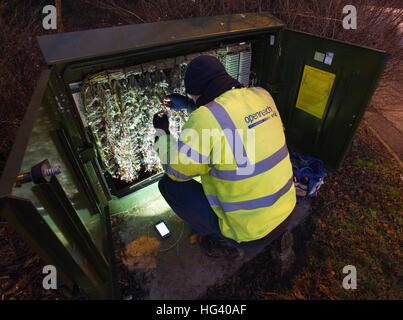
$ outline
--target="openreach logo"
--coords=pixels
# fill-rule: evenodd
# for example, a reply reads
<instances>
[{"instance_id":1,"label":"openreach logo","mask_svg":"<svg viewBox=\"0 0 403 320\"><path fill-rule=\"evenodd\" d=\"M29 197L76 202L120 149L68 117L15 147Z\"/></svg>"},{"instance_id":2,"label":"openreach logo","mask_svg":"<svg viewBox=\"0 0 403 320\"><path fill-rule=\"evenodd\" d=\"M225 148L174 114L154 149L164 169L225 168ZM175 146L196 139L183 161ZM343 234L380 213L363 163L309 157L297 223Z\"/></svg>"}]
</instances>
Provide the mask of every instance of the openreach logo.
<instances>
[{"instance_id":1,"label":"openreach logo","mask_svg":"<svg viewBox=\"0 0 403 320\"><path fill-rule=\"evenodd\" d=\"M249 129L254 127L270 119L270 114L272 118L273 117L277 116L277 113L269 106L267 106L267 107L255 113L248 115L244 117L244 120L248 126ZM253 122L258 119L260 119L256 122ZM267 117L265 116L268 115Z\"/></svg>"}]
</instances>

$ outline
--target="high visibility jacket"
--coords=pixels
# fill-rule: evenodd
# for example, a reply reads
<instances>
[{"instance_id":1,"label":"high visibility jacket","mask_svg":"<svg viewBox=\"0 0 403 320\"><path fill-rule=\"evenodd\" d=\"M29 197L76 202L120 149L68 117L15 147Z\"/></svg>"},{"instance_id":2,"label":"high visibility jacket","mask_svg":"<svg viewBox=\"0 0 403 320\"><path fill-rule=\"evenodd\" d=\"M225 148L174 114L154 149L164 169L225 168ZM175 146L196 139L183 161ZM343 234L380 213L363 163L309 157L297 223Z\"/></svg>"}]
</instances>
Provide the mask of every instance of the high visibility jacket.
<instances>
[{"instance_id":1,"label":"high visibility jacket","mask_svg":"<svg viewBox=\"0 0 403 320\"><path fill-rule=\"evenodd\" d=\"M293 174L284 134L283 127L277 108L270 94L262 88L241 88L227 91L208 104L200 107L192 113L184 126L177 142L172 138L168 138L169 143L163 143L161 139L157 142L161 159L169 163L163 167L170 178L177 181L186 181L200 175L204 192L212 208L218 217L220 229L223 235L238 242L257 240L267 235L290 215L296 203L296 196L293 180ZM168 157L164 152L166 147L170 149Z\"/></svg>"}]
</instances>

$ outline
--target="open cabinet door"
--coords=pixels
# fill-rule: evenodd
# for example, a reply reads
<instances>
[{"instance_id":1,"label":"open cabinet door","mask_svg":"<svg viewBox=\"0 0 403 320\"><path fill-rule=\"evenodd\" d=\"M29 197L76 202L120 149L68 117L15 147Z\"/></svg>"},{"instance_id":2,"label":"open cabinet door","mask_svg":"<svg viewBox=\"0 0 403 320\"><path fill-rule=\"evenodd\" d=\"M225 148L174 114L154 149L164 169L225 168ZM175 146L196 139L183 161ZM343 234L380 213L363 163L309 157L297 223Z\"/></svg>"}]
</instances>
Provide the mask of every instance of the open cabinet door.
<instances>
[{"instance_id":1,"label":"open cabinet door","mask_svg":"<svg viewBox=\"0 0 403 320\"><path fill-rule=\"evenodd\" d=\"M63 283L66 295L74 297L77 287L83 295L91 299L112 299L118 297L114 264L114 255L107 201L100 196L101 192L89 188L85 166L89 167L90 163L78 154L76 146L86 142L79 135L73 136L70 132L78 132L70 128L74 122L69 119L70 115L61 90L58 86L54 72L50 69L43 71L15 140L0 180L0 213L42 258L45 263L56 267L58 278ZM60 166L61 174L33 180L28 179L16 184L20 174L38 172L37 168L43 164L49 168Z\"/></svg>"},{"instance_id":2,"label":"open cabinet door","mask_svg":"<svg viewBox=\"0 0 403 320\"><path fill-rule=\"evenodd\" d=\"M384 52L300 32L285 29L282 33L279 52L280 58L278 72L279 92L275 99L285 127L287 142L294 150L322 159L328 168L337 170L341 165L351 144L354 134L358 127L374 92L389 56Z\"/></svg>"}]
</instances>

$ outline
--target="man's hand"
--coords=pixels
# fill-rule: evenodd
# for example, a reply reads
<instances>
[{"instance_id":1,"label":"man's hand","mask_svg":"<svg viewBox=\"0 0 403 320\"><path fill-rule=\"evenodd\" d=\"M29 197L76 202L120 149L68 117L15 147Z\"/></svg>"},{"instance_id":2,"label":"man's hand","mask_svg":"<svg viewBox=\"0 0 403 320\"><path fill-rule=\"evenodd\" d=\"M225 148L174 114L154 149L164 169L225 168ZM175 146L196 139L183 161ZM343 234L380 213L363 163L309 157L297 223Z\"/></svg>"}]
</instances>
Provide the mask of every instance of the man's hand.
<instances>
[{"instance_id":1,"label":"man's hand","mask_svg":"<svg viewBox=\"0 0 403 320\"><path fill-rule=\"evenodd\" d=\"M165 133L169 134L169 122L167 114L164 112L160 112L153 115L153 125L155 129L160 129L165 131Z\"/></svg>"},{"instance_id":2,"label":"man's hand","mask_svg":"<svg viewBox=\"0 0 403 320\"><path fill-rule=\"evenodd\" d=\"M171 102L169 94L168 96L165 96L162 100L162 105L165 109L169 110L167 109L170 109L171 105Z\"/></svg>"}]
</instances>

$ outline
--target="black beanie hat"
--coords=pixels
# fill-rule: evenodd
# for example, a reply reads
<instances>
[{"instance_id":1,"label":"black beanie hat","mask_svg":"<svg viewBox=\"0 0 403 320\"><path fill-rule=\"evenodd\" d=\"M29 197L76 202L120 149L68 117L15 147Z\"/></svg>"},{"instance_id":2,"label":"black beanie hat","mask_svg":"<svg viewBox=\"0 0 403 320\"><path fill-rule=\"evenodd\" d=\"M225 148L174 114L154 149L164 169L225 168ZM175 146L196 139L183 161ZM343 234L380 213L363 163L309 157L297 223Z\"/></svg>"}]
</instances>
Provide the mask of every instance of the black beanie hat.
<instances>
[{"instance_id":1,"label":"black beanie hat","mask_svg":"<svg viewBox=\"0 0 403 320\"><path fill-rule=\"evenodd\" d=\"M219 77L224 75L228 75L222 63L216 58L212 56L206 55L201 55L191 61L188 66L186 71L184 80L185 84L186 92L192 95L202 95L209 82Z\"/></svg>"}]
</instances>

